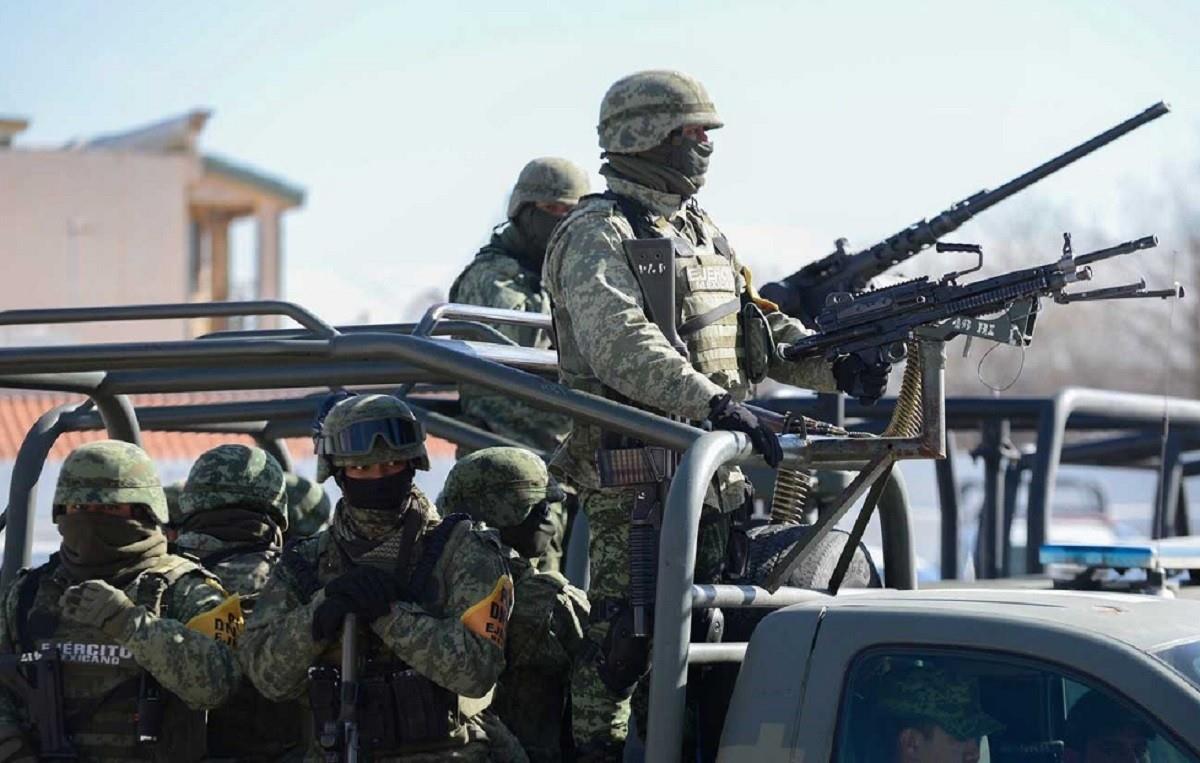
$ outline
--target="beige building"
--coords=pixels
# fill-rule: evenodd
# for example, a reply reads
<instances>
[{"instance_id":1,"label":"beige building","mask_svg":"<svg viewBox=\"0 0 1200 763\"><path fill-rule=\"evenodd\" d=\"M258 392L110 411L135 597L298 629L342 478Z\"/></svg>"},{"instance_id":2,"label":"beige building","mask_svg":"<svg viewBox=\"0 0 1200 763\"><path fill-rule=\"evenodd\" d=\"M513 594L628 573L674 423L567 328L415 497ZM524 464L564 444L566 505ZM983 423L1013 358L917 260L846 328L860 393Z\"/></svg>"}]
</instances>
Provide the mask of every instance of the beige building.
<instances>
[{"instance_id":1,"label":"beige building","mask_svg":"<svg viewBox=\"0 0 1200 763\"><path fill-rule=\"evenodd\" d=\"M283 297L282 214L303 204L304 190L247 166L200 152L197 143L210 112L195 111L145 127L77 142L61 148L23 148L12 140L29 125L26 120L0 117L0 309L8 309L222 300L233 298L275 299ZM210 320L13 327L0 326L0 345L177 339L228 326L223 319ZM232 293L230 225L242 219L253 225L252 279ZM271 319L260 319L256 325L275 325Z\"/></svg>"}]
</instances>

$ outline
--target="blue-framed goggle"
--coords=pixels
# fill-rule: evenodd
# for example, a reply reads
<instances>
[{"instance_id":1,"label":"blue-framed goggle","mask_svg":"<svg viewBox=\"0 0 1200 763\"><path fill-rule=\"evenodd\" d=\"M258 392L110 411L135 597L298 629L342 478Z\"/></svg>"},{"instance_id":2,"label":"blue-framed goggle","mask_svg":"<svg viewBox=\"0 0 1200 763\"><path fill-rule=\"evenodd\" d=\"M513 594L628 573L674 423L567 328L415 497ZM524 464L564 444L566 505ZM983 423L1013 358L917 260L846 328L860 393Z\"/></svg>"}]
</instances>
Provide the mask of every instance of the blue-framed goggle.
<instances>
[{"instance_id":1,"label":"blue-framed goggle","mask_svg":"<svg viewBox=\"0 0 1200 763\"><path fill-rule=\"evenodd\" d=\"M352 456L369 454L380 437L390 447L398 449L421 444L424 439L424 428L418 421L395 418L360 421L350 425L331 435L324 435L314 438L316 455L329 456Z\"/></svg>"}]
</instances>

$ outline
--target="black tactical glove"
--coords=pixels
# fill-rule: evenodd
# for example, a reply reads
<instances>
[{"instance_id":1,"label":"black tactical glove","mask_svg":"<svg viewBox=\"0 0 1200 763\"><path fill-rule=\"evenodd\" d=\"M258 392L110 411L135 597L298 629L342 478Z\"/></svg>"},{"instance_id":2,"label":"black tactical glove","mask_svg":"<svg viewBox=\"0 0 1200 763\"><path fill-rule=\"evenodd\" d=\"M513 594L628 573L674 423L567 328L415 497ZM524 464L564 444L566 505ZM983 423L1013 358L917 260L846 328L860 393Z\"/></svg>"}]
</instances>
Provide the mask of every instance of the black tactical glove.
<instances>
[{"instance_id":1,"label":"black tactical glove","mask_svg":"<svg viewBox=\"0 0 1200 763\"><path fill-rule=\"evenodd\" d=\"M749 435L755 451L761 453L770 468L776 468L783 459L782 449L777 435L758 419L756 415L745 406L732 400L729 394L713 397L710 403L710 414L708 418L714 429L741 432Z\"/></svg>"},{"instance_id":2,"label":"black tactical glove","mask_svg":"<svg viewBox=\"0 0 1200 763\"><path fill-rule=\"evenodd\" d=\"M312 631L315 640L331 639L336 633L345 615L349 613L358 614L368 621L373 621L389 611L392 603L401 599L401 586L394 575L369 565L360 565L333 580L325 587L325 600L314 613Z\"/></svg>"},{"instance_id":3,"label":"black tactical glove","mask_svg":"<svg viewBox=\"0 0 1200 763\"><path fill-rule=\"evenodd\" d=\"M856 398L866 405L873 405L884 394L892 367L889 363L879 363L869 364L856 354L852 354L836 359L833 364L832 369L838 389L846 394Z\"/></svg>"}]
</instances>

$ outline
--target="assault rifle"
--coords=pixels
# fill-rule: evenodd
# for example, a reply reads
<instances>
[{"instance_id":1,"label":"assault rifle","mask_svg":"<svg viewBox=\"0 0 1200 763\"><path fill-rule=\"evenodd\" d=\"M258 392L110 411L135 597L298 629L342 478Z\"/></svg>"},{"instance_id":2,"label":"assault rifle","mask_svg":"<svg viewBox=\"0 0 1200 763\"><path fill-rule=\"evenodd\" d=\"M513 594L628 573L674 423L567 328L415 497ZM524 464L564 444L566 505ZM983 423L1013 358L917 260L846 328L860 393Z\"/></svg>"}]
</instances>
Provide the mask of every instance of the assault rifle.
<instances>
[{"instance_id":1,"label":"assault rifle","mask_svg":"<svg viewBox=\"0 0 1200 763\"><path fill-rule=\"evenodd\" d=\"M933 282L926 276L889 287L856 294L832 294L827 305L814 317L818 332L791 344L780 345L779 352L786 361L818 356L829 359L855 353L868 364L897 362L905 357L907 342L917 335L946 341L959 335L983 338L1021 347L1030 344L1042 296L1061 304L1114 299L1183 297L1183 290L1178 284L1168 289L1146 290L1144 282L1072 293L1065 290L1071 284L1092 279L1091 263L1157 246L1157 237L1149 236L1074 257L1069 234L1064 234L1063 253L1056 262L999 275L968 284L959 284L957 279L982 267L982 249L978 245L937 243L938 252L970 252L979 255L976 267L948 274Z\"/></svg>"},{"instance_id":2,"label":"assault rifle","mask_svg":"<svg viewBox=\"0 0 1200 763\"><path fill-rule=\"evenodd\" d=\"M1170 107L1162 101L1127 120L993 190L982 190L955 204L929 220L923 219L867 249L852 253L846 251L846 239L837 239L835 251L778 282L766 284L760 290L761 296L778 304L783 312L799 319L810 328L816 328L815 319L831 293L861 291L870 280L933 244L939 238L957 229L976 215L1133 130L1167 113Z\"/></svg>"},{"instance_id":3,"label":"assault rifle","mask_svg":"<svg viewBox=\"0 0 1200 763\"><path fill-rule=\"evenodd\" d=\"M0 655L0 685L12 692L26 707L38 732L38 759L76 760L77 756L66 730L62 676L62 661L56 646L52 644L43 644L38 652L25 655Z\"/></svg>"}]
</instances>

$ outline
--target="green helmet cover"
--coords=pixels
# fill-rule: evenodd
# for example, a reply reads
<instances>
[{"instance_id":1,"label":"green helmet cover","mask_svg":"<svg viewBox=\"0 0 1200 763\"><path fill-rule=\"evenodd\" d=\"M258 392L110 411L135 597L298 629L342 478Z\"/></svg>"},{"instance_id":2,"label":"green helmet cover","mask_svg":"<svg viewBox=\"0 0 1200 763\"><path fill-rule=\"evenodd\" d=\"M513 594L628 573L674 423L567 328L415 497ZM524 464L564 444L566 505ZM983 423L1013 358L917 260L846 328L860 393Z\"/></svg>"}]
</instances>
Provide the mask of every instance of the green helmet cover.
<instances>
[{"instance_id":1,"label":"green helmet cover","mask_svg":"<svg viewBox=\"0 0 1200 763\"><path fill-rule=\"evenodd\" d=\"M399 447L395 447L377 437L369 453L361 454L334 454L318 457L317 482L323 482L330 477L335 469L347 466L366 466L393 461L406 460L414 462L417 469L429 470L430 465L424 441L424 431L409 407L397 397L385 394L368 394L348 397L338 402L326 415L321 425L321 436L331 436L360 422L375 420L394 419L411 422L421 430L420 442Z\"/></svg>"},{"instance_id":2,"label":"green helmet cover","mask_svg":"<svg viewBox=\"0 0 1200 763\"><path fill-rule=\"evenodd\" d=\"M169 518L165 496L155 464L146 452L136 445L120 441L105 440L85 444L72 452L64 462L57 483L53 503L55 508L73 504L137 504L146 506L159 524L168 524Z\"/></svg>"},{"instance_id":3,"label":"green helmet cover","mask_svg":"<svg viewBox=\"0 0 1200 763\"><path fill-rule=\"evenodd\" d=\"M509 199L507 215L510 220L515 218L524 204L538 202L569 204L573 206L590 190L588 176L583 169L566 159L553 157L535 158L527 163L521 171Z\"/></svg>"},{"instance_id":4,"label":"green helmet cover","mask_svg":"<svg viewBox=\"0 0 1200 763\"><path fill-rule=\"evenodd\" d=\"M286 473L285 478L289 531L291 536L304 537L314 535L324 527L331 515L331 502L322 487L308 479L292 473Z\"/></svg>"},{"instance_id":5,"label":"green helmet cover","mask_svg":"<svg viewBox=\"0 0 1200 763\"><path fill-rule=\"evenodd\" d=\"M608 152L625 154L646 151L662 143L672 131L687 125L701 125L709 129L720 128L723 124L706 90L700 82L681 72L666 70L649 70L635 73L619 80L608 89L601 103L598 130L600 147Z\"/></svg>"},{"instance_id":6,"label":"green helmet cover","mask_svg":"<svg viewBox=\"0 0 1200 763\"><path fill-rule=\"evenodd\" d=\"M438 504L444 514L462 512L495 528L503 528L518 525L527 517L534 506L546 498L551 491L551 480L546 466L542 459L530 451L516 447L492 447L472 452L459 460L448 474Z\"/></svg>"},{"instance_id":7,"label":"green helmet cover","mask_svg":"<svg viewBox=\"0 0 1200 763\"><path fill-rule=\"evenodd\" d=\"M239 444L223 444L209 450L200 456L192 466L180 498L180 510L183 521L199 512L231 507L259 510L271 517L281 529L286 529L288 520L283 471L276 460L263 449Z\"/></svg>"}]
</instances>

